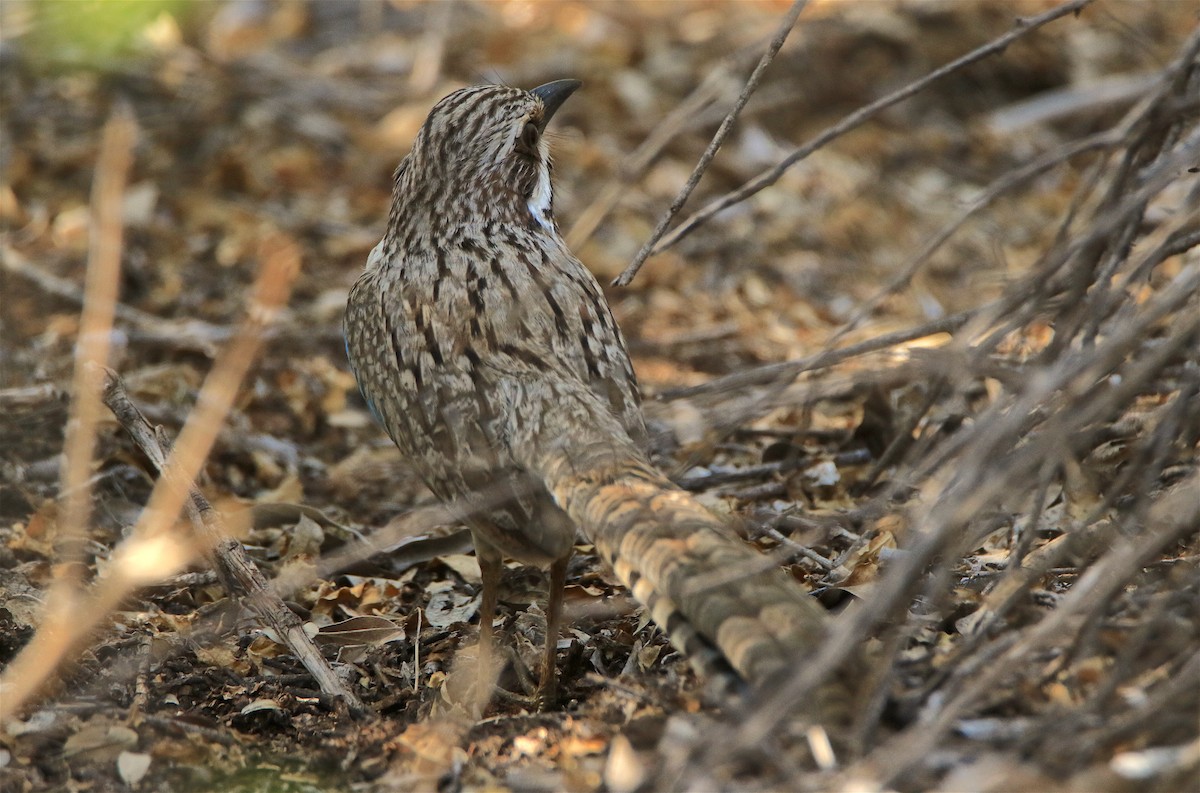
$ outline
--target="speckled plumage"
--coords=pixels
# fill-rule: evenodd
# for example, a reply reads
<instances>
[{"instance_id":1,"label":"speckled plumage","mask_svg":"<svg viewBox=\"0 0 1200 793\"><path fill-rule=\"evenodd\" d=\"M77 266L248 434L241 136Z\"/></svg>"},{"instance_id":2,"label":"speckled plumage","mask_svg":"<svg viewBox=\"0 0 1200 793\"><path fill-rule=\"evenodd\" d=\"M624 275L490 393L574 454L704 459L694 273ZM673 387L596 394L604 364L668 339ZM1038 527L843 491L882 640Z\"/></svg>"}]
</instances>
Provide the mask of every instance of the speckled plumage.
<instances>
[{"instance_id":1,"label":"speckled plumage","mask_svg":"<svg viewBox=\"0 0 1200 793\"><path fill-rule=\"evenodd\" d=\"M443 500L487 505L468 518L484 574L485 639L500 556L552 566L551 630L560 583L578 525L677 645L704 669L728 662L741 676L754 682L797 661L821 632L822 612L797 585L734 537L722 523L653 468L643 453L645 432L635 378L623 340L598 283L566 247L554 222L545 122L578 83L561 81L529 91L503 86L477 86L454 92L435 106L397 172L387 230L350 294L345 321L348 354L363 394L375 415L430 488ZM546 665L552 668L553 635Z\"/></svg>"}]
</instances>

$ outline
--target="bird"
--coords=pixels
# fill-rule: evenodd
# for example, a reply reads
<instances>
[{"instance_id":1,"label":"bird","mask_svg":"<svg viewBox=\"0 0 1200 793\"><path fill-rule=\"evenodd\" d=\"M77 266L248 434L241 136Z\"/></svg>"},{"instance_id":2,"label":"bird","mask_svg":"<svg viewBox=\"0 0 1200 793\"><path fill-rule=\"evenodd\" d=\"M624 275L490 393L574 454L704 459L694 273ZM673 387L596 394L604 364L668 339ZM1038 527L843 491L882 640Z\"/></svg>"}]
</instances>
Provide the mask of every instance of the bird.
<instances>
[{"instance_id":1,"label":"bird","mask_svg":"<svg viewBox=\"0 0 1200 793\"><path fill-rule=\"evenodd\" d=\"M655 467L649 455L639 387L624 339L598 281L566 246L554 214L548 123L582 83L564 78L528 90L506 85L473 85L455 91L435 103L395 173L386 230L349 293L343 325L348 360L368 408L434 495L459 511L471 534L482 577L479 625L481 666L490 661L501 566L505 558L550 569L546 640L537 695L539 707L552 708L557 698L556 652L567 567L579 529L673 644L700 673L754 686L795 668L816 649L829 617L801 585Z\"/></svg>"}]
</instances>

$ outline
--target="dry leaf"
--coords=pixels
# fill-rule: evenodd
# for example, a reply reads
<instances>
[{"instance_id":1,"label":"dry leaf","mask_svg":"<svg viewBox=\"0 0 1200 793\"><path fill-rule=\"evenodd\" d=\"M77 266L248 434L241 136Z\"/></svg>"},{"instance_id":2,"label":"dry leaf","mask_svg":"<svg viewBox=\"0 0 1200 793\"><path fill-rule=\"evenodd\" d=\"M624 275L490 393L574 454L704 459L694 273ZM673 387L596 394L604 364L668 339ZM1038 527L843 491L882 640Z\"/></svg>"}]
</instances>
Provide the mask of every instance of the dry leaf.
<instances>
[{"instance_id":1,"label":"dry leaf","mask_svg":"<svg viewBox=\"0 0 1200 793\"><path fill-rule=\"evenodd\" d=\"M479 595L472 596L458 591L452 582L437 582L427 590L430 594L428 603L424 609L425 619L430 626L441 629L456 623L467 622L478 610L480 599Z\"/></svg>"},{"instance_id":2,"label":"dry leaf","mask_svg":"<svg viewBox=\"0 0 1200 793\"><path fill-rule=\"evenodd\" d=\"M63 756L68 758L83 755L94 761L105 762L116 759L121 752L136 747L139 738L135 731L122 725L112 724L89 724L67 738L63 746Z\"/></svg>"},{"instance_id":3,"label":"dry leaf","mask_svg":"<svg viewBox=\"0 0 1200 793\"><path fill-rule=\"evenodd\" d=\"M337 646L368 645L375 646L405 638L405 633L403 627L389 619L379 616L358 616L336 623L323 626L314 638L319 644Z\"/></svg>"},{"instance_id":4,"label":"dry leaf","mask_svg":"<svg viewBox=\"0 0 1200 793\"><path fill-rule=\"evenodd\" d=\"M126 751L122 751L117 758L117 767L120 778L131 787L136 788L150 768L152 758L151 754Z\"/></svg>"}]
</instances>

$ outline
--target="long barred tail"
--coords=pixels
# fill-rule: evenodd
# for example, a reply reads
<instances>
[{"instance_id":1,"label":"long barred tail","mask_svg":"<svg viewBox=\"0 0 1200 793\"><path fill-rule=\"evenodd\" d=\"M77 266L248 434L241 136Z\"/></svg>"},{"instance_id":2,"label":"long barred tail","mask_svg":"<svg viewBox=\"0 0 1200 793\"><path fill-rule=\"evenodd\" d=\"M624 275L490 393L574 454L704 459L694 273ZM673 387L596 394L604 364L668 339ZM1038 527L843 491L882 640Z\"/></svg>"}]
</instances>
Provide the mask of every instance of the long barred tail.
<instances>
[{"instance_id":1,"label":"long barred tail","mask_svg":"<svg viewBox=\"0 0 1200 793\"><path fill-rule=\"evenodd\" d=\"M720 669L725 661L750 684L758 684L786 669L793 669L815 651L829 621L824 610L769 559L739 540L721 520L657 471L628 440L600 432L595 439L551 448L542 445L536 469L557 502L582 529L606 561L674 643L702 673Z\"/></svg>"}]
</instances>

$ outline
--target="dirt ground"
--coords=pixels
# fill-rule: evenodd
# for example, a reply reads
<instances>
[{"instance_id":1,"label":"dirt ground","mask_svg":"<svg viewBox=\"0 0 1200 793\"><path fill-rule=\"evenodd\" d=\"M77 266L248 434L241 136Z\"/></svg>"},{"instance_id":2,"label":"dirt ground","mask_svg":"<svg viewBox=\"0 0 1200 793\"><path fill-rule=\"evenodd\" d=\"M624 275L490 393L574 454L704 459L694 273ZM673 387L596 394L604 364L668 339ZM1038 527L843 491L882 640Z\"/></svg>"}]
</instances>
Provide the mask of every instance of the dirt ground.
<instances>
[{"instance_id":1,"label":"dirt ground","mask_svg":"<svg viewBox=\"0 0 1200 793\"><path fill-rule=\"evenodd\" d=\"M95 220L89 208L105 122L126 107L138 130L120 206L124 233L111 365L147 418L175 438L248 306L261 265L279 245L298 256L299 272L204 466L199 485L305 625L368 713L334 702L201 561L149 569L0 732L0 785L5 791L206 790L1190 790L1200 774L1200 637L1196 455L1199 427L1198 253L1196 4L1101 0L1039 27L871 116L649 260L630 286L607 290L642 383L661 467L780 563L831 612L831 654L842 636L875 658L854 723L826 751L793 686L735 701L705 685L581 539L570 567L558 706L540 714L524 701L544 630L542 573L514 563L505 572L497 630L510 654L498 697L479 720L455 710L454 663L474 652L480 571L456 526L425 523L394 552L371 554L363 544L431 498L369 415L346 365L340 324L347 293L384 228L393 172L434 101L462 85L492 81L527 87L570 76L585 83L553 120L557 218L574 251L607 284L631 261L691 172L791 4L775 0L560 2L8 2L0 4L0 334L0 663L8 668L39 627L52 584L67 576L90 588L110 576L158 478L153 465L109 413L102 415L88 479L91 519L81 537L65 526L60 472ZM880 2L811 0L679 219L746 183L846 116L1055 7L1051 2ZM932 252L929 243L984 196L988 200ZM1080 149L1006 185L1005 179L1077 144Z\"/></svg>"}]
</instances>

